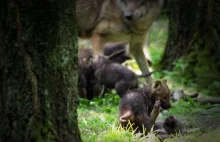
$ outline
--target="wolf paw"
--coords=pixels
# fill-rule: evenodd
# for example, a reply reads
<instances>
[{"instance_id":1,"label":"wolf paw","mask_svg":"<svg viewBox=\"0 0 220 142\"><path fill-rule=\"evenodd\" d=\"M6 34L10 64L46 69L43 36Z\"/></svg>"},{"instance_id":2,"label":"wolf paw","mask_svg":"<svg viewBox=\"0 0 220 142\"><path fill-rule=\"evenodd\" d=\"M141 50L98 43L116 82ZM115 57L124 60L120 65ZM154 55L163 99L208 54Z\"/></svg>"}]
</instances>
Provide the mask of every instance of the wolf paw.
<instances>
[{"instance_id":1,"label":"wolf paw","mask_svg":"<svg viewBox=\"0 0 220 142\"><path fill-rule=\"evenodd\" d=\"M158 100L157 100L154 105L154 109L155 109L159 110L161 105L161 102Z\"/></svg>"}]
</instances>

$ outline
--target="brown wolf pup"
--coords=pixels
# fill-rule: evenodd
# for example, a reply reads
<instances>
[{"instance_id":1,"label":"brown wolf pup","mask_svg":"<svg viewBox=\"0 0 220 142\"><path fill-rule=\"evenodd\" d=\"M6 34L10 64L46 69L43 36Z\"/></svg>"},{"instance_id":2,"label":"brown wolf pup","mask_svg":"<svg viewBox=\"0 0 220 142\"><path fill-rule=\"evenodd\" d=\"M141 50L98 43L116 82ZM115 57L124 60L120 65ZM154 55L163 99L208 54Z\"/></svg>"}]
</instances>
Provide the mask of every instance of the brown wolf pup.
<instances>
[{"instance_id":1,"label":"brown wolf pup","mask_svg":"<svg viewBox=\"0 0 220 142\"><path fill-rule=\"evenodd\" d=\"M103 55L103 48L105 43L110 42L123 41L129 43L129 49L131 53L134 57L140 68L143 73L149 73L148 64L146 61L145 56L143 50L143 46L145 42L147 32L149 28L154 20L159 14L161 8L163 4L163 0L76 0L76 9L77 19L79 27L79 36L83 38L87 38L91 37L92 41L92 44L95 54ZM148 77L148 82L150 82L152 78Z\"/></svg>"},{"instance_id":2,"label":"brown wolf pup","mask_svg":"<svg viewBox=\"0 0 220 142\"><path fill-rule=\"evenodd\" d=\"M145 87L137 89L137 90L130 91L123 95L120 102L119 111L119 120L122 126L123 127L127 127L129 120L132 125L133 123L133 130L137 130L134 132L138 132L145 133L149 132L151 128L154 124L160 112L160 107L164 108L162 109L167 109L171 107L171 105L169 101L170 99L170 91L167 85L165 80L161 81L155 81L154 83L146 85ZM143 124L147 131L143 131Z\"/></svg>"}]
</instances>

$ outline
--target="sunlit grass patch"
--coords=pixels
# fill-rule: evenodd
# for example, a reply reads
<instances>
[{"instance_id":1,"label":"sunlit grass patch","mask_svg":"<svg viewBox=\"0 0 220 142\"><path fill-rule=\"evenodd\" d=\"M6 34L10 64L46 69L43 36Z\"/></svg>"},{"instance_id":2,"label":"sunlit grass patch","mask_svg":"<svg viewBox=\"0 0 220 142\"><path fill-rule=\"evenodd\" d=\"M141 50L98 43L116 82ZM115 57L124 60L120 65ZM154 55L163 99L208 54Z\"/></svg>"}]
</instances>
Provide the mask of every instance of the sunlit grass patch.
<instances>
[{"instance_id":1,"label":"sunlit grass patch","mask_svg":"<svg viewBox=\"0 0 220 142\"><path fill-rule=\"evenodd\" d=\"M118 127L112 127L112 128L105 131L99 136L97 141L103 142L101 141L110 142L160 142L160 141L155 135L153 132L151 132L146 136L142 136L144 135L140 133L134 134L134 130L131 130L131 128L133 127L129 126L126 128L125 129L120 126Z\"/></svg>"},{"instance_id":2,"label":"sunlit grass patch","mask_svg":"<svg viewBox=\"0 0 220 142\"><path fill-rule=\"evenodd\" d=\"M124 130L124 129L119 127L119 128L115 126L112 126L111 128L101 133L98 138L98 141L103 142L101 141L110 142L114 141L115 142L128 141L128 142L132 140L132 133L131 133L128 131Z\"/></svg>"},{"instance_id":3,"label":"sunlit grass patch","mask_svg":"<svg viewBox=\"0 0 220 142\"><path fill-rule=\"evenodd\" d=\"M100 111L85 111L85 113L81 113L81 116L79 113L78 123L80 124L78 124L81 131L81 135L83 139L88 140L93 139L97 139L97 138L99 135L113 126L116 125L117 122L116 121L118 117L118 116L117 112L113 113L104 113ZM84 114L85 116L83 116ZM86 112L86 115L85 114Z\"/></svg>"},{"instance_id":4,"label":"sunlit grass patch","mask_svg":"<svg viewBox=\"0 0 220 142\"><path fill-rule=\"evenodd\" d=\"M81 134L83 141L89 141L93 142L97 141L97 139L99 135L113 126L116 125L118 116L118 114L119 96L114 91L107 93L104 98L94 98L93 100L81 99L80 100L80 104L77 111L78 113L78 124L81 131Z\"/></svg>"}]
</instances>

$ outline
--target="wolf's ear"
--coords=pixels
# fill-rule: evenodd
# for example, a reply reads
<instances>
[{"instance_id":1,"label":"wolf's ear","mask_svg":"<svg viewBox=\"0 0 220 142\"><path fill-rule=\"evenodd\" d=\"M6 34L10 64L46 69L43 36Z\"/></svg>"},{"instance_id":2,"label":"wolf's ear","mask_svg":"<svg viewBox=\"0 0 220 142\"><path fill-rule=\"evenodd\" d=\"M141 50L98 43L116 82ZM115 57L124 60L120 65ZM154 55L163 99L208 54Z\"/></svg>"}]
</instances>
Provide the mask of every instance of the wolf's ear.
<instances>
[{"instance_id":1,"label":"wolf's ear","mask_svg":"<svg viewBox=\"0 0 220 142\"><path fill-rule=\"evenodd\" d=\"M161 81L158 80L154 82L152 88L153 86L153 90L154 89L161 85Z\"/></svg>"},{"instance_id":2,"label":"wolf's ear","mask_svg":"<svg viewBox=\"0 0 220 142\"><path fill-rule=\"evenodd\" d=\"M89 59L85 57L85 58L82 59L83 64L87 66L89 63Z\"/></svg>"},{"instance_id":3,"label":"wolf's ear","mask_svg":"<svg viewBox=\"0 0 220 142\"><path fill-rule=\"evenodd\" d=\"M84 57L82 60L85 66L86 65L87 66L91 64L93 60L93 57L91 56L87 57Z\"/></svg>"},{"instance_id":4,"label":"wolf's ear","mask_svg":"<svg viewBox=\"0 0 220 142\"><path fill-rule=\"evenodd\" d=\"M167 83L167 79L162 79L164 80L160 80L162 81L160 82Z\"/></svg>"},{"instance_id":5,"label":"wolf's ear","mask_svg":"<svg viewBox=\"0 0 220 142\"><path fill-rule=\"evenodd\" d=\"M98 55L94 55L90 58L91 62L97 62L99 58L99 56Z\"/></svg>"}]
</instances>

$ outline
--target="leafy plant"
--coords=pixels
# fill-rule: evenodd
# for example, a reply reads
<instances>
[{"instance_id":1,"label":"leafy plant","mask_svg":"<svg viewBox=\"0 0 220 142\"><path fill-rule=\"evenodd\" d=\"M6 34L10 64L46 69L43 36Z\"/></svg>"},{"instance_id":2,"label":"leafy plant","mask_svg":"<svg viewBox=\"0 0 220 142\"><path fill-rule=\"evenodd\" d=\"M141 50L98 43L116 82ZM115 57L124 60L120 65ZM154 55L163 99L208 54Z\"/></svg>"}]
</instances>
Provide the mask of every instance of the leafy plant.
<instances>
[{"instance_id":1,"label":"leafy plant","mask_svg":"<svg viewBox=\"0 0 220 142\"><path fill-rule=\"evenodd\" d=\"M178 115L193 114L193 115L201 112L202 111L206 110L206 109L210 108L210 105L204 105L197 103L195 103L193 99L189 97L187 97L187 101L186 101L182 99L180 100L176 103L172 103L172 107L167 111L166 115L175 115L173 116Z\"/></svg>"}]
</instances>

